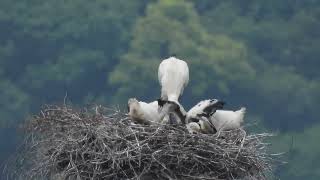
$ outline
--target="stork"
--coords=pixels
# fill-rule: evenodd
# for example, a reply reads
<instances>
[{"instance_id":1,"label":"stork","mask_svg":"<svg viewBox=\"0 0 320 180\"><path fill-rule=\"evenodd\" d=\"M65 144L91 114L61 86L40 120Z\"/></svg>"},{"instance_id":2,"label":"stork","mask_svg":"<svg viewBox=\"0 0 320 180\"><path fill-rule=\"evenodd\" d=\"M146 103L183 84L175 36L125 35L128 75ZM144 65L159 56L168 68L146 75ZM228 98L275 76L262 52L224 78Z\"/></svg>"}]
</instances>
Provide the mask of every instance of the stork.
<instances>
[{"instance_id":1,"label":"stork","mask_svg":"<svg viewBox=\"0 0 320 180\"><path fill-rule=\"evenodd\" d=\"M228 110L218 110L213 114L211 115L209 119L212 124L214 125L217 130L217 131L226 130L230 130L240 128L242 121L243 123L244 116L246 112L246 108L244 107L243 107L236 111Z\"/></svg>"},{"instance_id":2,"label":"stork","mask_svg":"<svg viewBox=\"0 0 320 180\"><path fill-rule=\"evenodd\" d=\"M200 118L191 119L194 120L190 122L186 125L187 129L191 134L196 133L213 134L214 134L218 131L216 129L206 117L198 117Z\"/></svg>"},{"instance_id":3,"label":"stork","mask_svg":"<svg viewBox=\"0 0 320 180\"><path fill-rule=\"evenodd\" d=\"M187 124L186 125L187 129L189 133L194 134L195 133L199 133L201 130L200 125L196 122L191 122Z\"/></svg>"},{"instance_id":4,"label":"stork","mask_svg":"<svg viewBox=\"0 0 320 180\"><path fill-rule=\"evenodd\" d=\"M177 103L173 101L168 101L160 99L158 99L159 111L162 113L169 113L167 114L168 116L163 117L162 123L179 124L185 124L186 117L186 113L182 105Z\"/></svg>"},{"instance_id":5,"label":"stork","mask_svg":"<svg viewBox=\"0 0 320 180\"><path fill-rule=\"evenodd\" d=\"M197 118L203 116L208 118L213 114L219 109L222 109L225 103L225 102L215 99L206 99L208 100L203 100L198 103L187 112L187 121L189 121L193 118Z\"/></svg>"},{"instance_id":6,"label":"stork","mask_svg":"<svg viewBox=\"0 0 320 180\"><path fill-rule=\"evenodd\" d=\"M169 114L172 113L177 112L179 108L179 105L175 103L166 103L160 108L157 100L150 103L142 102L144 101L139 101L135 98L130 98L128 101L128 114L134 122L141 124L150 124L161 123L164 117Z\"/></svg>"},{"instance_id":7,"label":"stork","mask_svg":"<svg viewBox=\"0 0 320 180\"><path fill-rule=\"evenodd\" d=\"M191 133L196 132L200 132L204 133L213 134L217 132L215 126L211 123L210 118L218 109L222 109L225 103L216 99L207 99L209 100L204 100L199 102L198 104L193 107L188 111L186 116L187 128Z\"/></svg>"},{"instance_id":8,"label":"stork","mask_svg":"<svg viewBox=\"0 0 320 180\"><path fill-rule=\"evenodd\" d=\"M162 61L159 66L158 70L158 74L159 82L161 86L161 99L163 100L167 100L171 101L178 102L179 97L183 94L184 89L187 85L189 81L189 69L187 63L184 61L172 56L172 57L169 58Z\"/></svg>"},{"instance_id":9,"label":"stork","mask_svg":"<svg viewBox=\"0 0 320 180\"><path fill-rule=\"evenodd\" d=\"M187 63L184 61L176 58L172 56L172 57L169 58L162 61L159 66L158 71L158 76L159 82L161 86L161 99L175 102L179 104L178 99L179 101L179 97L183 94L184 89L187 85L189 81L189 69Z\"/></svg>"},{"instance_id":10,"label":"stork","mask_svg":"<svg viewBox=\"0 0 320 180\"><path fill-rule=\"evenodd\" d=\"M186 62L177 58L173 56L171 56L171 57L162 61L159 66L158 71L158 77L161 88L161 101L166 102L160 104L162 105L158 104L161 106L166 103L171 102L172 102L176 103L179 107L179 109L173 114L167 114L172 117L174 117L183 123L184 123L185 118L182 117L187 115L185 110L181 104L179 102L179 98L183 93L184 89L187 85L189 81L189 70L188 66ZM168 117L167 119L171 119L172 118Z\"/></svg>"}]
</instances>

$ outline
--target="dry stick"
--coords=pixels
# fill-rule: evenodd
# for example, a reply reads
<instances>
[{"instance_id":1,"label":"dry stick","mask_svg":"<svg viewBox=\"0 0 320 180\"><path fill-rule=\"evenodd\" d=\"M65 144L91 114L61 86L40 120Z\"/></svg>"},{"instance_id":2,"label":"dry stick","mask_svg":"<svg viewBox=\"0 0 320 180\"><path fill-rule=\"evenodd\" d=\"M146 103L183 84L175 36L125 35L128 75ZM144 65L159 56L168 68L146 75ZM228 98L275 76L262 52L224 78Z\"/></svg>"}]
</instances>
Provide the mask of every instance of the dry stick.
<instances>
[{"instance_id":1,"label":"dry stick","mask_svg":"<svg viewBox=\"0 0 320 180\"><path fill-rule=\"evenodd\" d=\"M280 155L271 155L266 151L268 144L263 141L272 135L267 133L247 135L245 131L241 129L229 131L219 131L219 134L189 134L183 125L163 125L159 124L147 125L134 124L126 115L117 109L105 108L99 105L89 109L78 110L65 106L46 106L38 115L34 117L25 125L29 135L25 142L25 148L19 160L25 159L28 163L7 176L19 176L25 179L38 179L52 177L58 174L62 177L73 179L138 179L146 175L156 178L169 179L238 179L247 177L253 179L267 179L265 172L270 171L273 164Z\"/></svg>"}]
</instances>

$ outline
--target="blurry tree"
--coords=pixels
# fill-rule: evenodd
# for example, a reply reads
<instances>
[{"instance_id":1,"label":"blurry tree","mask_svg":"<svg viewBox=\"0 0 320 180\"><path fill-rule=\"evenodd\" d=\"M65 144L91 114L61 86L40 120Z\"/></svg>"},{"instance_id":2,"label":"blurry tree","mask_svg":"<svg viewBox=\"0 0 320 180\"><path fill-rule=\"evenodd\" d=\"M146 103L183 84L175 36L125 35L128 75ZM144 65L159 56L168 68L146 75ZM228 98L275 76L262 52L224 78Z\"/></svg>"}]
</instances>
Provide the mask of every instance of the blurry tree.
<instances>
[{"instance_id":1,"label":"blurry tree","mask_svg":"<svg viewBox=\"0 0 320 180\"><path fill-rule=\"evenodd\" d=\"M320 129L320 123L310 128L305 129L304 133L289 133L278 136L272 141L272 148L274 152L285 152L286 159L284 159L287 163L277 168L276 171L277 176L282 179L287 179L298 180L302 179L315 180L320 177L320 168L319 166L320 156L318 152L320 151L320 146L318 142L320 135L319 133Z\"/></svg>"},{"instance_id":2,"label":"blurry tree","mask_svg":"<svg viewBox=\"0 0 320 180\"><path fill-rule=\"evenodd\" d=\"M82 103L89 97L93 100L98 99L108 100L113 92L112 87L106 86L106 81L108 74L118 62L120 54L126 52L129 43L131 28L136 18L142 14L146 5L149 1L145 0L141 1L130 2L123 0L112 0L108 1L96 0L88 2L83 0L51 1L43 1L35 0L14 2L5 0L0 2L0 26L4 27L0 29L0 56L3 76L23 90L32 99L31 108L35 110L39 108L40 105L51 102L61 102L66 93L68 93L68 97L72 102L77 104Z\"/></svg>"},{"instance_id":3,"label":"blurry tree","mask_svg":"<svg viewBox=\"0 0 320 180\"><path fill-rule=\"evenodd\" d=\"M25 119L27 114L29 110L29 101L27 94L17 87L12 83L10 81L3 79L0 75L0 100L1 98L0 105L0 112L1 116L0 121L0 128L15 125Z\"/></svg>"},{"instance_id":4,"label":"blurry tree","mask_svg":"<svg viewBox=\"0 0 320 180\"><path fill-rule=\"evenodd\" d=\"M176 0L142 0L138 1L116 0L94 0L89 2L84 0L44 1L36 0L21 1L0 0L0 126L16 125L26 113L36 112L42 104L57 102L61 103L66 93L73 104L93 103L126 104L127 99L134 96L146 101L153 100L159 97L160 93L157 77L157 67L161 60L174 54L190 63L190 82L181 101L188 108L204 98L217 98L225 100L228 108L235 108L243 105L248 107L248 115L246 121L257 119L269 127L290 133L298 129L294 134L299 140L293 151L298 153L287 158L293 163L281 170L285 172L281 177L289 179L311 179L320 175L313 163L318 163L316 141L318 126L310 127L319 122L317 111L320 100L320 74L318 70L320 53L320 1L314 0L297 1L287 0L244 0L240 1L230 0ZM287 142L287 136L279 138L279 144ZM305 135L303 129L307 127Z\"/></svg>"},{"instance_id":5,"label":"blurry tree","mask_svg":"<svg viewBox=\"0 0 320 180\"><path fill-rule=\"evenodd\" d=\"M248 54L244 45L224 35L218 34L211 35L207 33L200 23L199 18L191 4L184 1L160 1L156 3L149 5L145 16L138 20L133 32L133 39L131 42L129 52L123 56L120 63L111 74L109 81L112 85L118 85L117 99L122 98L123 102L130 96L147 97L148 99L159 97L159 87L157 77L157 69L161 60L168 57L172 54L177 54L178 58L184 59L189 63L191 83L186 90L187 104L194 103L204 96L214 97L220 94L226 95L230 93L230 89L234 86L245 89L248 84L254 79L255 71L248 62Z\"/></svg>"},{"instance_id":6,"label":"blurry tree","mask_svg":"<svg viewBox=\"0 0 320 180\"><path fill-rule=\"evenodd\" d=\"M263 115L267 125L276 129L286 130L293 129L301 129L306 125L311 124L319 120L314 112L319 101L318 96L320 89L314 90L320 86L319 79L318 62L319 52L317 48L320 44L320 34L319 8L320 2L311 0L303 1L257 1L247 0L239 2L230 0L226 1L209 1L205 0L194 2L203 26L212 34L221 33L239 40L247 46L248 53L250 57L249 61L258 72L253 83L251 92L256 94L252 102L259 103L261 107L254 111L259 114Z\"/></svg>"},{"instance_id":7,"label":"blurry tree","mask_svg":"<svg viewBox=\"0 0 320 180\"><path fill-rule=\"evenodd\" d=\"M211 1L205 0L195 2L198 11L201 15L202 24L211 32L218 32L227 34L233 37L239 38L245 41L249 47L251 51L257 52L261 56L268 62L275 63L284 66L289 66L294 67L296 72L301 73L309 79L314 79L320 75L316 67L319 53L317 49L320 42L320 23L319 19L320 15L320 2L312 0L300 1L274 1L276 0L267 1L259 0L255 1L249 0L241 1L234 1L230 0L224 1Z\"/></svg>"}]
</instances>

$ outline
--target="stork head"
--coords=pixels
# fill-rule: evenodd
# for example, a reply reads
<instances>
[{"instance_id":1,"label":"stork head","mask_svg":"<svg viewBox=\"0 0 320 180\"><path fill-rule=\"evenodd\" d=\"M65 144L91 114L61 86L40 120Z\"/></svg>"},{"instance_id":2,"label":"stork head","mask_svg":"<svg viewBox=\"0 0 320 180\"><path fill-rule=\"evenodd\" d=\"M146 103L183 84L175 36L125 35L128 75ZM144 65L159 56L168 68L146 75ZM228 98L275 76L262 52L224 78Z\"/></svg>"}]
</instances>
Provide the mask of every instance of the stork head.
<instances>
[{"instance_id":1,"label":"stork head","mask_svg":"<svg viewBox=\"0 0 320 180\"><path fill-rule=\"evenodd\" d=\"M201 114L206 117L208 117L212 115L217 111L215 110L223 109L223 108L225 104L225 103L226 102L215 99L212 99L211 98L210 103L206 108L204 108L203 112L205 113Z\"/></svg>"},{"instance_id":2,"label":"stork head","mask_svg":"<svg viewBox=\"0 0 320 180\"><path fill-rule=\"evenodd\" d=\"M127 105L129 115L132 114L136 114L140 105L137 99L135 98L130 98L128 101L128 107Z\"/></svg>"},{"instance_id":3,"label":"stork head","mask_svg":"<svg viewBox=\"0 0 320 180\"><path fill-rule=\"evenodd\" d=\"M139 104L138 100L135 98L130 98L128 101L128 105L129 107L134 104Z\"/></svg>"}]
</instances>

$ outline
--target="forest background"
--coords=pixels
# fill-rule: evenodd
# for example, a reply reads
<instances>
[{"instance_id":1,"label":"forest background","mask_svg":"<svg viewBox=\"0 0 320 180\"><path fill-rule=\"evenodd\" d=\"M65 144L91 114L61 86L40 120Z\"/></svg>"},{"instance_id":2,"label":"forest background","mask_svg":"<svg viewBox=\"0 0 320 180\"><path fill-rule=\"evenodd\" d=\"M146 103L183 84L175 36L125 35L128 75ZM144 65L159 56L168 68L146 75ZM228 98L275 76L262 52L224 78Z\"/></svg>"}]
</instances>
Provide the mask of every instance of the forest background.
<instances>
[{"instance_id":1,"label":"forest background","mask_svg":"<svg viewBox=\"0 0 320 180\"><path fill-rule=\"evenodd\" d=\"M31 115L38 112L43 104L62 103L66 94L68 103L77 106L86 106L93 104L125 107L128 97L134 97L147 102L158 98L160 93L157 77L157 67L162 60L174 54L188 62L190 70L190 81L181 100L182 104L188 109L202 99L213 98L224 99L227 103L226 109L235 109L243 106L247 106L246 124L251 124L247 129L251 132L273 132L278 134L272 141L271 151L276 152L286 151L285 158L289 164L275 167L275 175L282 179L298 180L303 179L320 179L320 123L318 111L320 99L320 50L320 0L314 0L196 0L141 0L137 1L119 0L45 0L22 0L18 1L0 0L0 165L4 163L21 142L22 136L17 128Z\"/></svg>"}]
</instances>

